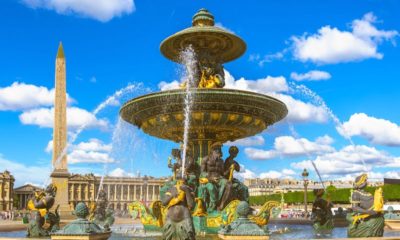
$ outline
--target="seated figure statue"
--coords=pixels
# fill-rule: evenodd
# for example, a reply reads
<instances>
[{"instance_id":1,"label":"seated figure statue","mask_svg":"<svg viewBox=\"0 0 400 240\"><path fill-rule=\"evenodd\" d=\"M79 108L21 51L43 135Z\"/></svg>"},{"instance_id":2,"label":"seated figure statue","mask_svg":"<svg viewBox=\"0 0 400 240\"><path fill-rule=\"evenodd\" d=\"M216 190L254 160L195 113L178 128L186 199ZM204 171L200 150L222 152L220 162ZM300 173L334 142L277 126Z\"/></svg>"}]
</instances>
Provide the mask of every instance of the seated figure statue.
<instances>
[{"instance_id":1,"label":"seated figure statue","mask_svg":"<svg viewBox=\"0 0 400 240\"><path fill-rule=\"evenodd\" d=\"M225 185L225 189L221 189L223 191L219 206L219 211L226 207L229 202L235 199L237 200L244 201L248 202L249 195L247 186L246 186L241 182L237 179L233 177L233 171L240 172L240 167L239 163L235 159L239 152L238 148L235 146L231 146L229 149L229 155L226 159L224 163L224 172L223 170L224 178L228 180Z\"/></svg>"},{"instance_id":2,"label":"seated figure statue","mask_svg":"<svg viewBox=\"0 0 400 240\"><path fill-rule=\"evenodd\" d=\"M193 157L192 150L193 149L189 146L187 146L186 153L184 175L187 180L187 184L192 188L193 192L197 192L198 179L199 179L200 172L200 168L199 166Z\"/></svg>"},{"instance_id":3,"label":"seated figure statue","mask_svg":"<svg viewBox=\"0 0 400 240\"><path fill-rule=\"evenodd\" d=\"M177 180L175 185L169 188L161 200L163 204L167 209L166 222L163 227L163 240L173 240L177 239L182 240L195 240L195 231L191 215L191 211L194 206L194 200L192 194L192 189L186 185L186 181L178 175Z\"/></svg>"},{"instance_id":4,"label":"seated figure statue","mask_svg":"<svg viewBox=\"0 0 400 240\"><path fill-rule=\"evenodd\" d=\"M333 226L333 217L331 209L333 206L331 202L324 199L323 198L325 191L324 189L314 189L313 194L314 192L315 198L315 199L313 203L311 219L313 220L313 226L314 230L317 235L322 234L329 234L332 232Z\"/></svg>"},{"instance_id":5,"label":"seated figure statue","mask_svg":"<svg viewBox=\"0 0 400 240\"><path fill-rule=\"evenodd\" d=\"M360 238L373 237L382 237L384 230L384 218L382 213L383 209L383 200L382 189L378 188L373 195L369 193L364 190L367 185L367 174L362 174L355 179L354 190L351 195L352 213L347 215L347 219L349 222L348 233L348 237L356 237Z\"/></svg>"},{"instance_id":6,"label":"seated figure statue","mask_svg":"<svg viewBox=\"0 0 400 240\"><path fill-rule=\"evenodd\" d=\"M60 229L59 225L60 219L58 212L58 205L53 213L49 211L53 206L55 202L55 198L57 189L53 184L49 184L44 191L35 192L35 196L29 201L27 206L29 210L37 211L36 212L35 220L30 223L27 230L27 237L38 237L49 236L49 233L54 232ZM46 221L49 225L45 230L43 227Z\"/></svg>"},{"instance_id":7,"label":"seated figure statue","mask_svg":"<svg viewBox=\"0 0 400 240\"><path fill-rule=\"evenodd\" d=\"M206 206L207 212L212 212L216 210L219 199L221 199L225 185L227 180L223 176L223 167L222 152L221 150L222 144L218 142L211 145L209 155L203 158L201 164L201 173L199 181L200 183L198 190L198 198L202 199Z\"/></svg>"}]
</instances>

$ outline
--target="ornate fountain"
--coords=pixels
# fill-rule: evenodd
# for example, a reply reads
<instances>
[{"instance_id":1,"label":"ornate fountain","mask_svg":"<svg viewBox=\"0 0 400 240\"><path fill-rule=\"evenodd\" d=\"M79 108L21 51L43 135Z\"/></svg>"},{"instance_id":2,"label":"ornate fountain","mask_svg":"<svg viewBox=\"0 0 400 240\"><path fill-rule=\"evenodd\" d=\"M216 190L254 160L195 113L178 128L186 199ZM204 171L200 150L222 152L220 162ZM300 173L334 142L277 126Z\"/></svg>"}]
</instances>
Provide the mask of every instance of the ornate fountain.
<instances>
[{"instance_id":1,"label":"ornate fountain","mask_svg":"<svg viewBox=\"0 0 400 240\"><path fill-rule=\"evenodd\" d=\"M182 84L180 89L157 92L132 99L122 106L120 114L124 120L136 126L149 135L183 144L185 127L185 100L189 91L191 98L190 125L187 129L187 147L173 150L174 159L178 159L174 165L169 161L169 165L173 170L174 176L160 191L162 201L153 202L148 208L138 201L129 206L132 214L136 215L140 212L142 222L146 230L161 230L172 219L168 211L179 205L190 210L196 233L217 233L223 226L227 226L238 218L236 208L241 201L248 201L248 191L246 186L233 176L233 171L240 171L240 165L234 160L238 153L238 148L229 148L230 156L223 162L221 149L224 143L252 136L262 132L269 126L283 119L288 112L284 103L270 96L247 91L223 88L225 84L223 64L241 56L246 51L246 44L241 38L230 32L214 26L214 16L205 9L200 9L193 17L192 26L165 39L160 46L161 53L170 60L183 64L182 52L192 49L196 60L192 74L192 82L187 81ZM248 218L262 228L267 224L271 208L281 203L275 202L267 202L258 215ZM181 174L184 179L178 179ZM191 200L189 195L195 196ZM184 164L181 159L186 159Z\"/></svg>"}]
</instances>

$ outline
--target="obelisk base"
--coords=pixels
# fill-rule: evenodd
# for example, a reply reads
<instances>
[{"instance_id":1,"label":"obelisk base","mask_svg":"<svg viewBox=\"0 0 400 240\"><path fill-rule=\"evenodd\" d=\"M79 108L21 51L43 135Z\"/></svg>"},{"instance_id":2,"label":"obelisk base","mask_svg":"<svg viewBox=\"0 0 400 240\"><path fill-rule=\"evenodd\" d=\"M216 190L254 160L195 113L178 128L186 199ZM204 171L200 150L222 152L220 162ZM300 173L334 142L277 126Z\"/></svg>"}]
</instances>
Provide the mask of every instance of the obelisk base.
<instances>
[{"instance_id":1,"label":"obelisk base","mask_svg":"<svg viewBox=\"0 0 400 240\"><path fill-rule=\"evenodd\" d=\"M57 187L57 191L55 199L55 203L52 209L50 210L54 211L58 204L60 206L59 207L58 211L60 215L61 220L68 219L74 219L74 217L72 213L73 209L71 209L71 208L68 201L69 192L68 191L68 184L70 173L66 170L61 170L55 169L51 175L52 180L52 184Z\"/></svg>"}]
</instances>

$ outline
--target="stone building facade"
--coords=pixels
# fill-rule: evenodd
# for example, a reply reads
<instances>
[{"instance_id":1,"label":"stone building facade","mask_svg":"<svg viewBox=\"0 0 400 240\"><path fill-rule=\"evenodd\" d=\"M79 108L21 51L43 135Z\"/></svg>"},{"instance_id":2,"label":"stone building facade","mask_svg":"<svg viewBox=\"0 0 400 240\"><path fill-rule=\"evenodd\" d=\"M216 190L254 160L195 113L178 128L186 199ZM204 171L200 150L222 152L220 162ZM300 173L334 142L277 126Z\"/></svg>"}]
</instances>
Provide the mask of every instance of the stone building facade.
<instances>
[{"instance_id":1,"label":"stone building facade","mask_svg":"<svg viewBox=\"0 0 400 240\"><path fill-rule=\"evenodd\" d=\"M13 209L13 190L15 178L10 174L10 172L6 170L2 173L0 173L0 211L8 211Z\"/></svg>"},{"instance_id":2,"label":"stone building facade","mask_svg":"<svg viewBox=\"0 0 400 240\"><path fill-rule=\"evenodd\" d=\"M14 194L13 194L15 206L15 208L21 210L26 209L27 204L29 200L33 197L35 192L38 191L42 191L43 189L36 186L29 184L25 184L27 185L24 185L14 189Z\"/></svg>"},{"instance_id":3,"label":"stone building facade","mask_svg":"<svg viewBox=\"0 0 400 240\"><path fill-rule=\"evenodd\" d=\"M104 177L102 187L107 194L109 203L109 208L123 211L128 209L128 204L134 201L141 201L147 204L151 202L159 199L160 187L166 182L167 178L158 178L143 176L145 177L113 177L108 176ZM98 192L100 187L101 177L95 176L91 174L82 175L74 174L69 177L68 184L68 200L71 208L79 202L84 202L89 203L96 200Z\"/></svg>"},{"instance_id":4,"label":"stone building facade","mask_svg":"<svg viewBox=\"0 0 400 240\"><path fill-rule=\"evenodd\" d=\"M284 179L262 178L255 178L251 179L245 179L244 183L249 189L249 196L256 196L267 195L281 192L285 192L304 191L304 183L302 180L290 179ZM325 187L332 185L338 188L353 188L353 181L327 181L323 183ZM322 184L319 182L310 180L307 187L309 191L310 190L322 188ZM375 185L380 183L373 182L369 185Z\"/></svg>"}]
</instances>

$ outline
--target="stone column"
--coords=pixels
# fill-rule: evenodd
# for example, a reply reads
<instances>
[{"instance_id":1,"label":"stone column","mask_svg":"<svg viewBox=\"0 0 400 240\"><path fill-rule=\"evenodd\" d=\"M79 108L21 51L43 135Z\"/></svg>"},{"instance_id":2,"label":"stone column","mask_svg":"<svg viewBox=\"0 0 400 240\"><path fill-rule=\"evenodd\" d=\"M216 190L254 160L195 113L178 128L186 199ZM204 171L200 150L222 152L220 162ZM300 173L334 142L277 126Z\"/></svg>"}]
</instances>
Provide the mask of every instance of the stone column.
<instances>
[{"instance_id":1,"label":"stone column","mask_svg":"<svg viewBox=\"0 0 400 240\"><path fill-rule=\"evenodd\" d=\"M85 201L88 201L89 199L89 185L87 184L85 184L85 189L84 187L85 191L84 189L85 193Z\"/></svg>"},{"instance_id":2,"label":"stone column","mask_svg":"<svg viewBox=\"0 0 400 240\"><path fill-rule=\"evenodd\" d=\"M136 193L136 186L138 185L133 185L134 193L133 200L137 200Z\"/></svg>"},{"instance_id":3,"label":"stone column","mask_svg":"<svg viewBox=\"0 0 400 240\"><path fill-rule=\"evenodd\" d=\"M143 200L144 199L143 196L143 185L140 185L140 196Z\"/></svg>"},{"instance_id":4,"label":"stone column","mask_svg":"<svg viewBox=\"0 0 400 240\"><path fill-rule=\"evenodd\" d=\"M82 193L82 188L81 184L78 184L78 200L81 201L81 195L82 197L81 191Z\"/></svg>"},{"instance_id":5,"label":"stone column","mask_svg":"<svg viewBox=\"0 0 400 240\"><path fill-rule=\"evenodd\" d=\"M71 200L74 201L75 197L75 184L71 184L72 193L71 194Z\"/></svg>"},{"instance_id":6,"label":"stone column","mask_svg":"<svg viewBox=\"0 0 400 240\"><path fill-rule=\"evenodd\" d=\"M128 196L127 194L127 200L130 201L132 200L130 196L131 192L130 191L131 186L128 184L127 187L128 188L127 191Z\"/></svg>"},{"instance_id":7,"label":"stone column","mask_svg":"<svg viewBox=\"0 0 400 240\"><path fill-rule=\"evenodd\" d=\"M110 185L107 185L107 199L111 199L110 196Z\"/></svg>"},{"instance_id":8,"label":"stone column","mask_svg":"<svg viewBox=\"0 0 400 240\"><path fill-rule=\"evenodd\" d=\"M117 185L114 185L114 199L116 202L117 198Z\"/></svg>"},{"instance_id":9,"label":"stone column","mask_svg":"<svg viewBox=\"0 0 400 240\"><path fill-rule=\"evenodd\" d=\"M125 185L120 185L121 190L120 195L121 202L124 198L123 199L124 196L124 189Z\"/></svg>"},{"instance_id":10,"label":"stone column","mask_svg":"<svg viewBox=\"0 0 400 240\"><path fill-rule=\"evenodd\" d=\"M155 197L155 185L153 185L152 188L152 198L151 196L152 201L156 200Z\"/></svg>"},{"instance_id":11,"label":"stone column","mask_svg":"<svg viewBox=\"0 0 400 240\"><path fill-rule=\"evenodd\" d=\"M150 199L149 198L149 185L147 185L146 190L146 200L148 203Z\"/></svg>"}]
</instances>

